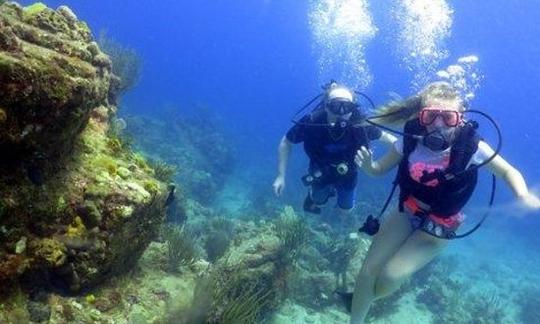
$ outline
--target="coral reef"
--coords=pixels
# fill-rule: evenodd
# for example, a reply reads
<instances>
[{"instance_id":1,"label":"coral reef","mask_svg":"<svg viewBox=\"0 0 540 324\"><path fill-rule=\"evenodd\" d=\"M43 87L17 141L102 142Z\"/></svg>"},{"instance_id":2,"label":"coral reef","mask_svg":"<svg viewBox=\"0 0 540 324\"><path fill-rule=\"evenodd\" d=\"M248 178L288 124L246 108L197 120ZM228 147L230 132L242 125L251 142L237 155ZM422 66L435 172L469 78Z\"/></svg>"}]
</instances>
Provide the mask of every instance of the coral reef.
<instances>
[{"instance_id":1,"label":"coral reef","mask_svg":"<svg viewBox=\"0 0 540 324\"><path fill-rule=\"evenodd\" d=\"M461 280L453 278L452 275L455 272L457 261L455 257L442 257L433 262L424 269L419 272L413 279L413 285L417 285L421 287L416 297L417 302L425 305L428 310L432 313L435 321L443 323L502 323L508 320L507 310L503 305L501 297L494 292L478 292L472 291L468 285Z\"/></svg>"},{"instance_id":2,"label":"coral reef","mask_svg":"<svg viewBox=\"0 0 540 324\"><path fill-rule=\"evenodd\" d=\"M14 3L3 3L0 12L0 121L0 149L2 151L0 177L0 285L3 293L17 291L15 286L20 283L24 289L57 289L61 291L75 293L94 287L108 278L132 268L152 239L156 236L165 216L166 185L159 181L141 158L122 145L116 145L108 133L116 112L115 103L118 79L112 72L112 63L108 56L101 51L84 22L79 21L73 12L63 5L54 11L40 3L24 8ZM32 318L42 319L48 312L37 304L30 304Z\"/></svg>"},{"instance_id":3,"label":"coral reef","mask_svg":"<svg viewBox=\"0 0 540 324\"><path fill-rule=\"evenodd\" d=\"M170 323L258 323L265 319L269 311L275 308L283 297L283 279L278 254L280 244L271 223L257 226L252 223L237 223L237 234L231 242L224 255L204 270L206 274L198 279L192 300L187 304L171 300L171 309L169 313ZM233 231L231 223L223 219L212 220L212 226L215 230L224 231Z\"/></svg>"},{"instance_id":4,"label":"coral reef","mask_svg":"<svg viewBox=\"0 0 540 324\"><path fill-rule=\"evenodd\" d=\"M182 274L165 272L162 266L166 258L166 243L152 242L141 258L137 266L129 273L109 278L101 285L78 295L61 295L56 292L45 293L41 291L26 294L21 291L14 291L10 298L0 303L0 323L30 323L31 319L37 320L48 319L45 323L57 324L68 323L164 323L168 313L167 303L172 300L181 305L188 305L191 301L197 277L202 276L203 270L207 267L206 263L195 264L190 270Z\"/></svg>"}]
</instances>

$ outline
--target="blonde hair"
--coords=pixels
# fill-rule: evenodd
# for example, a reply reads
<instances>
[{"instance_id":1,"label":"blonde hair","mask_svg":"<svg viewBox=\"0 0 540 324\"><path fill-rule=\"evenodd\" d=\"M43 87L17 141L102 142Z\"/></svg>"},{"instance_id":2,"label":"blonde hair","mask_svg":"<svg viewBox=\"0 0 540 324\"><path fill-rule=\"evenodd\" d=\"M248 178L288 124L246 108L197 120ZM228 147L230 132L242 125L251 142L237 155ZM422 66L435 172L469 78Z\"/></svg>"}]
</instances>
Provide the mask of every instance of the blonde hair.
<instances>
[{"instance_id":1,"label":"blonde hair","mask_svg":"<svg viewBox=\"0 0 540 324\"><path fill-rule=\"evenodd\" d=\"M419 111L424 107L433 103L441 103L455 107L460 111L464 111L464 103L459 93L450 83L441 81L431 83L416 95L403 100L393 101L377 109L376 114L377 116L386 115L390 115L385 117L377 118L376 121L383 124L401 124L416 117Z\"/></svg>"}]
</instances>

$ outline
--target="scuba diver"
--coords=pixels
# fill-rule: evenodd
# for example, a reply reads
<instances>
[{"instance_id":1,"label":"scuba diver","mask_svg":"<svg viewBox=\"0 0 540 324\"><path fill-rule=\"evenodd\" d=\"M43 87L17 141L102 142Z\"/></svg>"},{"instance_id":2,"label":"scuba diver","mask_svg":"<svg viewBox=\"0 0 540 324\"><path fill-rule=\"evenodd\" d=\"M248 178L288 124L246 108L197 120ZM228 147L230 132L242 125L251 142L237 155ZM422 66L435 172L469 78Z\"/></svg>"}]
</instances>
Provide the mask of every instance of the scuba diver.
<instances>
[{"instance_id":1,"label":"scuba diver","mask_svg":"<svg viewBox=\"0 0 540 324\"><path fill-rule=\"evenodd\" d=\"M397 290L400 284L436 257L454 236L456 230L464 220L462 209L475 190L478 167L485 165L496 176L502 178L525 207L540 209L540 199L529 191L521 173L506 161L485 142L481 140L476 131L477 124L464 118L465 105L456 89L446 82L433 82L417 95L399 102L394 102L380 109L378 116L373 119L384 125L405 123L403 138L395 142L390 151L378 161L373 161L369 148L363 147L356 153L355 162L367 174L382 175L398 165L398 171L394 188L398 186L400 190L398 207L388 215L379 230L377 221L371 217L361 230L375 236L356 280L354 293L340 293L351 307L351 324L363 323L372 302ZM384 209L388 206L389 198Z\"/></svg>"},{"instance_id":2,"label":"scuba diver","mask_svg":"<svg viewBox=\"0 0 540 324\"><path fill-rule=\"evenodd\" d=\"M337 196L337 205L340 218L354 207L355 199L355 190L357 183L357 170L354 160L355 154L360 147L369 147L369 141L379 140L390 145L396 140L394 136L364 122L364 116L361 112L355 96L355 92L331 80L324 88L324 93L316 97L301 109L297 114L309 106L319 98L322 98L311 112L303 117L290 128L279 144L279 156L278 175L273 184L274 191L277 196L281 196L285 186L285 177L287 164L292 145L303 142L304 149L310 161L307 175L301 178L303 182L309 189L303 205L304 210L311 213L319 214L323 205L333 196Z\"/></svg>"}]
</instances>

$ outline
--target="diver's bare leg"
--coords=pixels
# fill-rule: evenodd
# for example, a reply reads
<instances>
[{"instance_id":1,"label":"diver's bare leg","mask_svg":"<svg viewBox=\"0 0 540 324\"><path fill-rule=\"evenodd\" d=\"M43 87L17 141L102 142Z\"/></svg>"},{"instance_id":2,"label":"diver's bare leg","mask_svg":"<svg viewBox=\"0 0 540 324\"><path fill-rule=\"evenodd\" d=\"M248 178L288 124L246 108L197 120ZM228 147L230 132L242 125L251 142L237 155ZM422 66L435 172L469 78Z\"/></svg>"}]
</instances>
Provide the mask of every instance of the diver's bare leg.
<instances>
[{"instance_id":1,"label":"diver's bare leg","mask_svg":"<svg viewBox=\"0 0 540 324\"><path fill-rule=\"evenodd\" d=\"M407 239L412 232L408 218L397 210L393 211L382 225L379 232L374 238L362 267L357 277L353 297L351 313L351 324L356 324L363 323L372 302L375 298L375 284L381 270L386 263L396 252Z\"/></svg>"},{"instance_id":2,"label":"diver's bare leg","mask_svg":"<svg viewBox=\"0 0 540 324\"><path fill-rule=\"evenodd\" d=\"M401 283L436 257L443 249L447 245L448 241L434 237L422 231L416 230L406 241L401 247L388 261L382 269L378 277L375 287L376 298L387 296L398 289Z\"/></svg>"}]
</instances>

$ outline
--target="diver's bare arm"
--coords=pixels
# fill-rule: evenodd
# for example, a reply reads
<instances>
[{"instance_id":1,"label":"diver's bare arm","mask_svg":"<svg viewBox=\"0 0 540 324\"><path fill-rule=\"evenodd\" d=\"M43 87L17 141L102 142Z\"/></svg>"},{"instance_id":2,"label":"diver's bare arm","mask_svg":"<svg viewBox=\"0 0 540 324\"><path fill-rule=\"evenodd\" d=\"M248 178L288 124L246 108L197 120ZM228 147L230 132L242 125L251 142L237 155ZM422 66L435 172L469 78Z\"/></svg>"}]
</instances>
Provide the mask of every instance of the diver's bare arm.
<instances>
[{"instance_id":1,"label":"diver's bare arm","mask_svg":"<svg viewBox=\"0 0 540 324\"><path fill-rule=\"evenodd\" d=\"M492 172L498 177L502 178L506 183L510 187L514 193L516 197L523 199L529 195L529 191L524 178L520 172L504 159L499 155L498 155L487 165ZM486 143L481 141L478 148L484 150L490 157L495 151Z\"/></svg>"},{"instance_id":2,"label":"diver's bare arm","mask_svg":"<svg viewBox=\"0 0 540 324\"><path fill-rule=\"evenodd\" d=\"M379 139L381 142L389 146L393 146L397 139L395 136L387 132L383 131L380 138Z\"/></svg>"},{"instance_id":3,"label":"diver's bare arm","mask_svg":"<svg viewBox=\"0 0 540 324\"><path fill-rule=\"evenodd\" d=\"M278 150L279 159L278 166L278 177L285 177L286 169L292 146L292 144L284 135L280 142Z\"/></svg>"}]
</instances>

